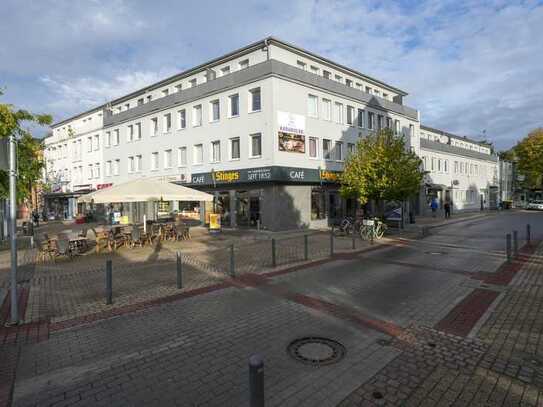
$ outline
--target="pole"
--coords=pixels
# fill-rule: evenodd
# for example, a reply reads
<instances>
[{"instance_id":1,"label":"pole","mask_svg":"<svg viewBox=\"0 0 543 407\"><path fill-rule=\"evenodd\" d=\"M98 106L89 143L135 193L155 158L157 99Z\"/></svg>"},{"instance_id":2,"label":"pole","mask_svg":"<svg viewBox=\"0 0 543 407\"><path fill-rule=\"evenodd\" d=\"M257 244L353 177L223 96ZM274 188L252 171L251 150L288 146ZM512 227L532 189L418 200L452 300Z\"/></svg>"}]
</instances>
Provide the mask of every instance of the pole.
<instances>
[{"instance_id":1,"label":"pole","mask_svg":"<svg viewBox=\"0 0 543 407\"><path fill-rule=\"evenodd\" d=\"M144 234L148 233L147 232L147 217L145 213L143 215L143 226ZM147 207L144 208L147 209Z\"/></svg>"},{"instance_id":2,"label":"pole","mask_svg":"<svg viewBox=\"0 0 543 407\"><path fill-rule=\"evenodd\" d=\"M307 261L308 261L309 254L308 239L308 234L304 235L304 260Z\"/></svg>"},{"instance_id":3,"label":"pole","mask_svg":"<svg viewBox=\"0 0 543 407\"><path fill-rule=\"evenodd\" d=\"M513 254L515 258L518 256L518 231L514 230L513 233Z\"/></svg>"},{"instance_id":4,"label":"pole","mask_svg":"<svg viewBox=\"0 0 543 407\"><path fill-rule=\"evenodd\" d=\"M528 245L532 244L531 243L531 226L532 225L528 224L526 226L526 240Z\"/></svg>"},{"instance_id":5,"label":"pole","mask_svg":"<svg viewBox=\"0 0 543 407\"><path fill-rule=\"evenodd\" d=\"M507 262L511 262L511 234L506 234L506 252Z\"/></svg>"},{"instance_id":6,"label":"pole","mask_svg":"<svg viewBox=\"0 0 543 407\"><path fill-rule=\"evenodd\" d=\"M182 289L183 288L182 277L182 263L181 254L178 250L176 253L176 285L178 289Z\"/></svg>"},{"instance_id":7,"label":"pole","mask_svg":"<svg viewBox=\"0 0 543 407\"><path fill-rule=\"evenodd\" d=\"M334 253L334 226L332 226L330 233L330 257L333 257Z\"/></svg>"},{"instance_id":8,"label":"pole","mask_svg":"<svg viewBox=\"0 0 543 407\"><path fill-rule=\"evenodd\" d=\"M17 324L19 321L18 315L17 292L17 254L16 231L16 188L17 174L16 151L16 143L15 136L11 134L9 143L10 149L9 156L9 186L10 194L9 198L10 204L10 236L11 258L10 288L11 306L11 324Z\"/></svg>"},{"instance_id":9,"label":"pole","mask_svg":"<svg viewBox=\"0 0 543 407\"><path fill-rule=\"evenodd\" d=\"M274 238L273 237L271 241L272 245L272 267L276 267L276 242Z\"/></svg>"},{"instance_id":10,"label":"pole","mask_svg":"<svg viewBox=\"0 0 543 407\"><path fill-rule=\"evenodd\" d=\"M234 253L234 245L233 243L230 247L230 275L233 279L235 276L235 272Z\"/></svg>"},{"instance_id":11,"label":"pole","mask_svg":"<svg viewBox=\"0 0 543 407\"><path fill-rule=\"evenodd\" d=\"M352 235L352 250L355 250L356 248L356 238L354 225L353 224Z\"/></svg>"},{"instance_id":12,"label":"pole","mask_svg":"<svg viewBox=\"0 0 543 407\"><path fill-rule=\"evenodd\" d=\"M259 355L252 355L249 359L250 404L250 407L264 407L264 365L262 357Z\"/></svg>"},{"instance_id":13,"label":"pole","mask_svg":"<svg viewBox=\"0 0 543 407\"><path fill-rule=\"evenodd\" d=\"M112 261L107 259L106 264L106 304L108 305L112 304Z\"/></svg>"}]
</instances>

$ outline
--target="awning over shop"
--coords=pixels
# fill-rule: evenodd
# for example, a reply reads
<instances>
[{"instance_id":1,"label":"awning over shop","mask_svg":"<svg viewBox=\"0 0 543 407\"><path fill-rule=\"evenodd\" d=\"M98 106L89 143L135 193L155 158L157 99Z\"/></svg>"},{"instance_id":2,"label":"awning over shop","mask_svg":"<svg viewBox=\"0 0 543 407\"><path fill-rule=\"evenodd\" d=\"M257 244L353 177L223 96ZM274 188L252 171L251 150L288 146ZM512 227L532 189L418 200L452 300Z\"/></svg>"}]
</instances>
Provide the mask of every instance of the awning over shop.
<instances>
[{"instance_id":1,"label":"awning over shop","mask_svg":"<svg viewBox=\"0 0 543 407\"><path fill-rule=\"evenodd\" d=\"M141 178L116 185L81 196L77 202L96 203L110 203L133 202L162 201L213 201L213 195L180 185L174 184L163 179L149 178Z\"/></svg>"},{"instance_id":2,"label":"awning over shop","mask_svg":"<svg viewBox=\"0 0 543 407\"><path fill-rule=\"evenodd\" d=\"M436 190L443 190L448 189L451 187L443 184L426 183L425 186L428 188Z\"/></svg>"}]
</instances>

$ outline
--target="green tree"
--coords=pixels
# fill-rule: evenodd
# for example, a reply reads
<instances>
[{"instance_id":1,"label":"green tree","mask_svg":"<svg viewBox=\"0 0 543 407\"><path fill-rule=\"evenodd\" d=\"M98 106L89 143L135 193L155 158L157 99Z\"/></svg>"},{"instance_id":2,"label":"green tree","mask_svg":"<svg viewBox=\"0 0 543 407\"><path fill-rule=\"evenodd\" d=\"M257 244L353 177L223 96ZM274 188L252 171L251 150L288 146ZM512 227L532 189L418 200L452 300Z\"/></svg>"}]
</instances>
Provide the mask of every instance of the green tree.
<instances>
[{"instance_id":1,"label":"green tree","mask_svg":"<svg viewBox=\"0 0 543 407\"><path fill-rule=\"evenodd\" d=\"M513 148L514 157L518 162L517 167L519 173L525 176L524 186L531 188L543 188L543 128L538 128L533 130Z\"/></svg>"},{"instance_id":2,"label":"green tree","mask_svg":"<svg viewBox=\"0 0 543 407\"><path fill-rule=\"evenodd\" d=\"M0 103L0 138L6 138L13 134L17 140L18 167L17 196L19 202L28 197L33 184L39 180L44 163L39 157L40 141L32 137L30 130L24 127L27 124L49 125L52 121L52 116L45 114L34 114L28 111L14 108L11 104ZM7 198L9 194L9 175L7 171L0 170L0 197ZM0 96L4 94L0 91Z\"/></svg>"},{"instance_id":3,"label":"green tree","mask_svg":"<svg viewBox=\"0 0 543 407\"><path fill-rule=\"evenodd\" d=\"M354 152L347 160L341 182L341 194L345 197L356 197L363 206L370 200L379 201L403 201L416 194L419 190L423 176L420 158L413 152L407 150L404 136L395 136L390 129L384 129L376 133L360 139Z\"/></svg>"}]
</instances>

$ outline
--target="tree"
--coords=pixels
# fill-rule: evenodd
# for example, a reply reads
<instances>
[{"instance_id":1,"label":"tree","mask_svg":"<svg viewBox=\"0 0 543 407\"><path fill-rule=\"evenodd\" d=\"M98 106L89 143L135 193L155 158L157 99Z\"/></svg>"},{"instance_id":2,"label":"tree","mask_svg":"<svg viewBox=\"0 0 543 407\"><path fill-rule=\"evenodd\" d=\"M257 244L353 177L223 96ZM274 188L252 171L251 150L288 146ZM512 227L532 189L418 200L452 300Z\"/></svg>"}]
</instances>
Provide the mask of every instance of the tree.
<instances>
[{"instance_id":1,"label":"tree","mask_svg":"<svg viewBox=\"0 0 543 407\"><path fill-rule=\"evenodd\" d=\"M13 134L19 142L17 142L18 166L17 197L19 202L28 197L33 184L39 180L44 163L39 157L39 151L41 147L40 141L32 137L30 130L23 128L24 124L33 123L40 125L49 125L52 121L52 116L44 114L34 114L25 110L19 109L15 109L12 105L0 103L0 138L6 138ZM7 171L0 170L0 197L7 198L9 194L9 175ZM4 94L0 89L0 96Z\"/></svg>"},{"instance_id":2,"label":"tree","mask_svg":"<svg viewBox=\"0 0 543 407\"><path fill-rule=\"evenodd\" d=\"M347 161L341 181L341 194L345 197L356 197L363 206L370 200L379 201L403 201L416 194L419 190L423 176L420 158L413 152L406 150L406 144L403 136L395 136L390 129L384 129L376 133L360 139L354 152Z\"/></svg>"},{"instance_id":3,"label":"tree","mask_svg":"<svg viewBox=\"0 0 543 407\"><path fill-rule=\"evenodd\" d=\"M532 131L514 147L514 158L518 161L517 168L519 173L525 176L524 185L529 188L542 188L543 178L543 128L537 128Z\"/></svg>"}]
</instances>

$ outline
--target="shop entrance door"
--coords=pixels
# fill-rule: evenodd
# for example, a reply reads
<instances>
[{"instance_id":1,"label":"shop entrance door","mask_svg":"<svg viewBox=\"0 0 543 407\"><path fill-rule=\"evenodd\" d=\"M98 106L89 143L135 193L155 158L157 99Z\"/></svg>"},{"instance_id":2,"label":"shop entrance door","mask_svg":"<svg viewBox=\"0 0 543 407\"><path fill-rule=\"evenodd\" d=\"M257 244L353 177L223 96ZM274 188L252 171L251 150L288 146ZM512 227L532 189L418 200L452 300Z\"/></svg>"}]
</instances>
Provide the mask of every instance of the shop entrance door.
<instances>
[{"instance_id":1,"label":"shop entrance door","mask_svg":"<svg viewBox=\"0 0 543 407\"><path fill-rule=\"evenodd\" d=\"M248 227L250 222L249 223L250 217L250 208L249 195L248 191L236 191L236 223L238 227Z\"/></svg>"},{"instance_id":2,"label":"shop entrance door","mask_svg":"<svg viewBox=\"0 0 543 407\"><path fill-rule=\"evenodd\" d=\"M251 227L257 227L257 225L260 219L260 200L258 196L250 196L249 213L250 217L249 222Z\"/></svg>"}]
</instances>

